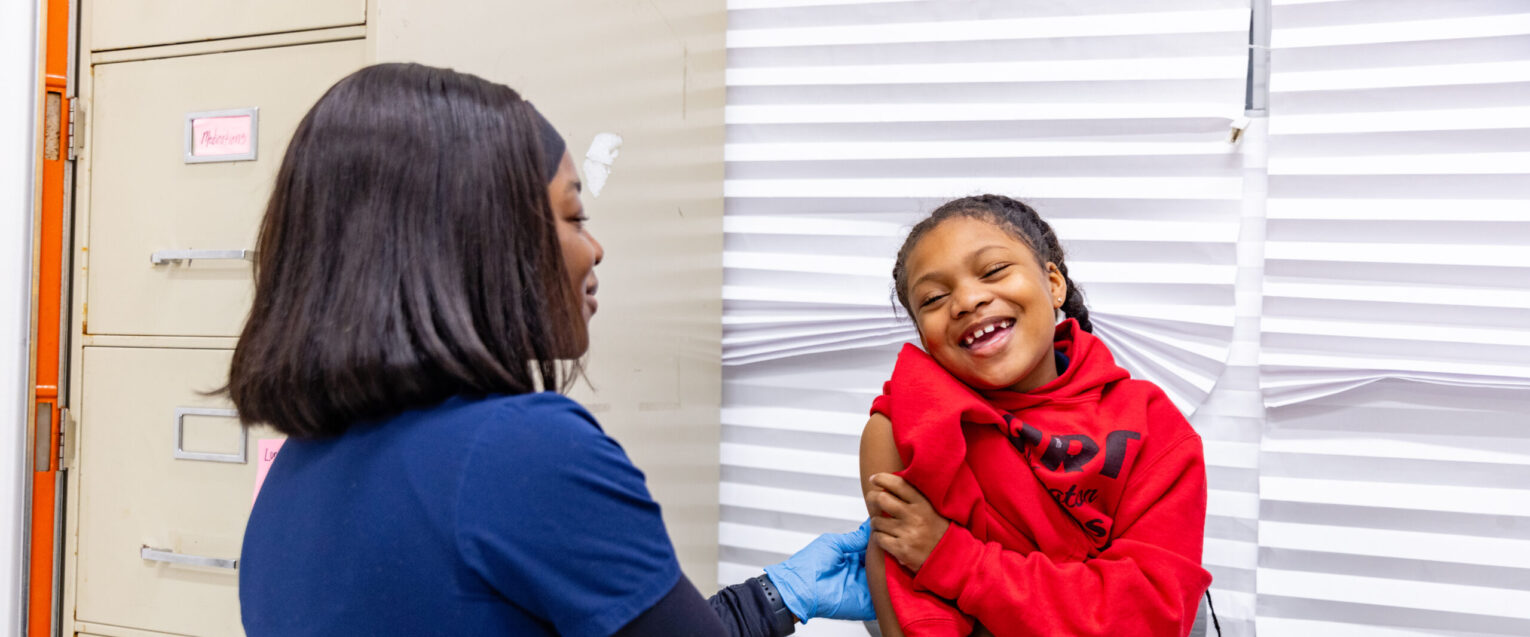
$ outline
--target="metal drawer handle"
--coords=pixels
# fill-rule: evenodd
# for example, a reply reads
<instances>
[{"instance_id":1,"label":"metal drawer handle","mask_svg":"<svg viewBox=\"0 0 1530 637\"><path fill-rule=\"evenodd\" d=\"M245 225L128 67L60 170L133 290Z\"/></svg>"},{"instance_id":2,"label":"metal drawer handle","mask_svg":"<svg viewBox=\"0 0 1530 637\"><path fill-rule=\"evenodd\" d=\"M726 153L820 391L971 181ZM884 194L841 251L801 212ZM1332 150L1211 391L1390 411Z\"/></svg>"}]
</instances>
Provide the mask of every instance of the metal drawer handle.
<instances>
[{"instance_id":1,"label":"metal drawer handle","mask_svg":"<svg viewBox=\"0 0 1530 637\"><path fill-rule=\"evenodd\" d=\"M188 265L194 260L240 260L253 261L256 253L254 250L203 250L181 249L156 251L151 254L151 261L153 265L164 265L168 263L185 261Z\"/></svg>"},{"instance_id":2,"label":"metal drawer handle","mask_svg":"<svg viewBox=\"0 0 1530 637\"><path fill-rule=\"evenodd\" d=\"M243 464L247 463L247 450L248 434L241 426L239 448L237 453L217 453L185 451L184 446L184 428L186 416L206 416L238 418L237 410L228 409L188 407L177 407L174 411L175 446L173 458L180 459Z\"/></svg>"},{"instance_id":3,"label":"metal drawer handle","mask_svg":"<svg viewBox=\"0 0 1530 637\"><path fill-rule=\"evenodd\" d=\"M179 565L238 570L238 559L226 559L177 553L169 550L151 548L144 545L141 549L141 557L145 560Z\"/></svg>"}]
</instances>

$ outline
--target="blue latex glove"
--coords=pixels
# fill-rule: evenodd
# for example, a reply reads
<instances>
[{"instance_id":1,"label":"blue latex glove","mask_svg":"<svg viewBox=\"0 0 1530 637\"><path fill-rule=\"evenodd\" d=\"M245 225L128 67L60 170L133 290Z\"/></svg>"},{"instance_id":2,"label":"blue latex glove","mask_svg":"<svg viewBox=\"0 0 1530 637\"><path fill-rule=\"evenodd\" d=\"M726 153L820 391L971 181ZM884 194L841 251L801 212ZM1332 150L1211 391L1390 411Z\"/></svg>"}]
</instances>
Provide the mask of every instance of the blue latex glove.
<instances>
[{"instance_id":1,"label":"blue latex glove","mask_svg":"<svg viewBox=\"0 0 1530 637\"><path fill-rule=\"evenodd\" d=\"M865 557L870 531L869 519L855 531L842 534L823 534L783 562L765 567L765 571L780 593L787 608L805 624L812 617L853 620L875 620L875 614L866 580Z\"/></svg>"}]
</instances>

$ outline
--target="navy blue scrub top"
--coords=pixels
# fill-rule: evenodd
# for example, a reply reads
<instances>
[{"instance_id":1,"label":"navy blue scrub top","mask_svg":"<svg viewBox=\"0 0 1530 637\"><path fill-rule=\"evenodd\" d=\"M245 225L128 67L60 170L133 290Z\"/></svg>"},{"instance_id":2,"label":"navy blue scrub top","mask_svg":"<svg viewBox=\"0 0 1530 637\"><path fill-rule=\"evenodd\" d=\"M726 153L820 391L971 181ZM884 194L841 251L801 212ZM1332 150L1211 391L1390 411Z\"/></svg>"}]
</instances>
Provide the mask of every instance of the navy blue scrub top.
<instances>
[{"instance_id":1,"label":"navy blue scrub top","mask_svg":"<svg viewBox=\"0 0 1530 637\"><path fill-rule=\"evenodd\" d=\"M239 589L244 626L249 636L420 635L607 636L660 600L677 582L681 572L657 506L646 488L643 475L582 407L562 395L542 393L477 399L454 398L434 408L407 412L383 422L356 426L336 439L287 441L279 453L263 485L246 530L239 570Z\"/></svg>"}]
</instances>

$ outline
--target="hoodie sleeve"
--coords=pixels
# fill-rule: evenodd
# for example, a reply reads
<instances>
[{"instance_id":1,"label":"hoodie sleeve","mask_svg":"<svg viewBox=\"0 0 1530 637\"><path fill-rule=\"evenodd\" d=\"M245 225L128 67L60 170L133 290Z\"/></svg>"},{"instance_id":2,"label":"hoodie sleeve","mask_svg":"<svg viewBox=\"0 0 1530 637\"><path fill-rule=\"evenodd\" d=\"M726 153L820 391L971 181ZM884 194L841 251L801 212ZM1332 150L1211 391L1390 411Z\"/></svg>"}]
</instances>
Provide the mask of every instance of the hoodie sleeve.
<instances>
[{"instance_id":1,"label":"hoodie sleeve","mask_svg":"<svg viewBox=\"0 0 1530 637\"><path fill-rule=\"evenodd\" d=\"M974 620L957 608L955 604L920 588L915 582L915 575L901 565L890 555L884 555L889 595L898 621L906 637L968 637L974 628ZM952 524L951 529L961 528Z\"/></svg>"},{"instance_id":2,"label":"hoodie sleeve","mask_svg":"<svg viewBox=\"0 0 1530 637\"><path fill-rule=\"evenodd\" d=\"M1057 562L1040 552L1021 553L1004 549L998 543L982 542L961 526L951 525L914 579L916 586L955 603L999 637L1065 635L1156 636L1189 634L1199 601L1212 579L1201 563L1207 497L1204 461L1200 439L1192 431L1167 447L1158 457L1133 474L1117 514L1118 531L1109 546L1095 557L1079 562Z\"/></svg>"}]
</instances>

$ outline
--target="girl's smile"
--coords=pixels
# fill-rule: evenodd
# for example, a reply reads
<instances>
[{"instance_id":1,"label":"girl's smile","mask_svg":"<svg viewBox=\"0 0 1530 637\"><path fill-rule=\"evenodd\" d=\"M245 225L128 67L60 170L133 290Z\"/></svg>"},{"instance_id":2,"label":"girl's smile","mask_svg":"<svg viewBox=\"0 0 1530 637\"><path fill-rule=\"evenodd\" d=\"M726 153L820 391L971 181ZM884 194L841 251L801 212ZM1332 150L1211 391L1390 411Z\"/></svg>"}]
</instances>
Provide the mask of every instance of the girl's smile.
<instances>
[{"instance_id":1,"label":"girl's smile","mask_svg":"<svg viewBox=\"0 0 1530 637\"><path fill-rule=\"evenodd\" d=\"M982 357L997 355L1008 345L1015 321L1005 316L980 320L967 334L960 345L971 352L973 356Z\"/></svg>"}]
</instances>

